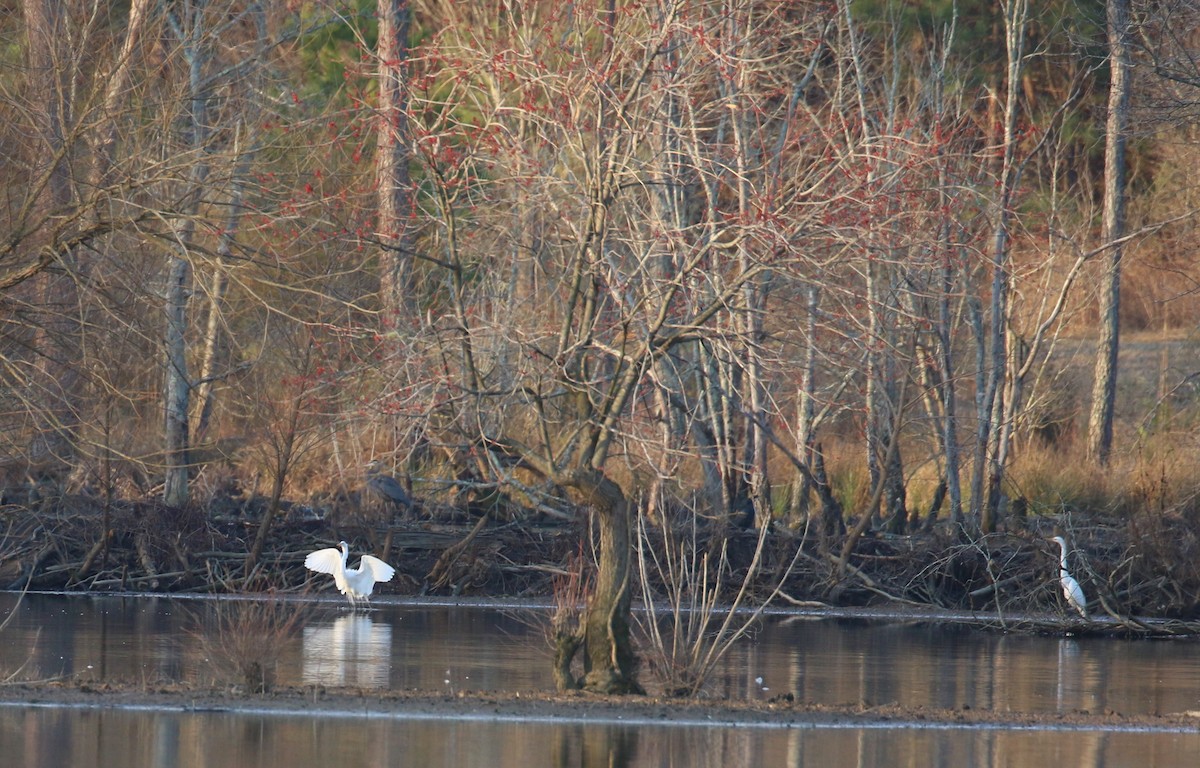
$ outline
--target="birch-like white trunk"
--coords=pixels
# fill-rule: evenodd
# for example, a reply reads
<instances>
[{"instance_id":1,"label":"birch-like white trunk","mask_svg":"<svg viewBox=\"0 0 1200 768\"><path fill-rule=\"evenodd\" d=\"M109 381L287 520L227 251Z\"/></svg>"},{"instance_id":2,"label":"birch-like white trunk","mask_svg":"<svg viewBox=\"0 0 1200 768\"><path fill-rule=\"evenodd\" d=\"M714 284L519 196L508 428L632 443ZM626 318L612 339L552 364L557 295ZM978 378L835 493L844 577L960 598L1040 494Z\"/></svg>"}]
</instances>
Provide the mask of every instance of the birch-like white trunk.
<instances>
[{"instance_id":1,"label":"birch-like white trunk","mask_svg":"<svg viewBox=\"0 0 1200 768\"><path fill-rule=\"evenodd\" d=\"M1012 413L1004 405L1008 352L1007 348L1010 280L1009 263L1011 208L1018 180L1016 157L1020 86L1025 60L1025 39L1028 14L1028 0L1005 0L1003 6L1007 64L1001 142L1002 154L998 194L993 207L994 226L991 254L992 281L988 331L985 342L977 324L977 343L987 343L983 356L982 391L977 391L976 400L977 427L972 483L972 511L982 531L989 532L994 528L1004 470L1000 426L1005 413Z\"/></svg>"},{"instance_id":2,"label":"birch-like white trunk","mask_svg":"<svg viewBox=\"0 0 1200 768\"><path fill-rule=\"evenodd\" d=\"M252 152L248 150L239 154L228 200L229 209L217 248L218 263L211 276L208 294L207 317L199 377L196 387L196 398L199 408L192 437L194 442L204 441L211 423L216 404L216 383L221 375L219 370L227 364L228 350L224 332L225 324L224 312L229 280L226 268L233 256L233 249L241 224L244 193L244 179L249 170Z\"/></svg>"},{"instance_id":3,"label":"birch-like white trunk","mask_svg":"<svg viewBox=\"0 0 1200 768\"><path fill-rule=\"evenodd\" d=\"M204 2L195 2L183 10L188 15L173 24L179 33L183 58L188 67L187 110L188 119L183 143L194 157L179 211L172 224L174 247L168 261L164 311L166 322L164 337L165 356L164 421L165 466L163 500L167 506L180 507L186 505L189 495L189 407L192 383L189 377L187 354L188 308L191 295L193 270L190 258L190 246L194 238L202 190L211 168L204 152L209 132L207 94L203 77L209 51L205 45Z\"/></svg>"}]
</instances>

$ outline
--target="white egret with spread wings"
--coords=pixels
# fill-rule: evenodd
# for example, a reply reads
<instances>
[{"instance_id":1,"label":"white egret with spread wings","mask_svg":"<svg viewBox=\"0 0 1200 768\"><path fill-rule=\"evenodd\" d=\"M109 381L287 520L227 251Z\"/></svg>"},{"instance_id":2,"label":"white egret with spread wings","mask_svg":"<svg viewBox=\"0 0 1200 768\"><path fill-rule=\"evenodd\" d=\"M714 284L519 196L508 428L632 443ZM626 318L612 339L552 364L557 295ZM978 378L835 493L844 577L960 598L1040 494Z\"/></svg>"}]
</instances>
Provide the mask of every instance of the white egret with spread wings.
<instances>
[{"instance_id":1,"label":"white egret with spread wings","mask_svg":"<svg viewBox=\"0 0 1200 768\"><path fill-rule=\"evenodd\" d=\"M318 573L331 574L339 591L349 599L352 605L357 605L359 601L368 602L376 583L390 581L395 573L395 569L382 560L371 555L363 555L357 568L348 568L349 546L347 542L341 541L338 548L326 548L308 554L305 559L305 567Z\"/></svg>"}]
</instances>

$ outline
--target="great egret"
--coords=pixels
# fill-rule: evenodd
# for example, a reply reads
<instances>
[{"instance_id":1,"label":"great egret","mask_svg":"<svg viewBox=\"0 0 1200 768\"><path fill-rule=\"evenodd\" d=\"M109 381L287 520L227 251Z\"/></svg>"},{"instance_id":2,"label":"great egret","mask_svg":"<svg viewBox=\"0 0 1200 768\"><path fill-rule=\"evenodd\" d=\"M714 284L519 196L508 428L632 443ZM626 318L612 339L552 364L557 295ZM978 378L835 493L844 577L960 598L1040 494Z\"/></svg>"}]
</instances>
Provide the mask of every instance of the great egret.
<instances>
[{"instance_id":1,"label":"great egret","mask_svg":"<svg viewBox=\"0 0 1200 768\"><path fill-rule=\"evenodd\" d=\"M1067 547L1066 542L1062 536L1056 536L1052 539L1060 546L1060 564L1059 573L1061 587L1066 600L1086 621L1089 617L1087 611L1087 602L1083 591L1077 580L1072 577L1068 570L1067 563Z\"/></svg>"},{"instance_id":2,"label":"great egret","mask_svg":"<svg viewBox=\"0 0 1200 768\"><path fill-rule=\"evenodd\" d=\"M393 477L382 473L382 465L378 460L370 462L367 466L366 479L366 488L386 502L396 504L410 509L413 504L412 498L400 483Z\"/></svg>"},{"instance_id":3,"label":"great egret","mask_svg":"<svg viewBox=\"0 0 1200 768\"><path fill-rule=\"evenodd\" d=\"M306 568L319 573L332 574L338 590L349 599L352 605L357 605L358 600L368 601L376 582L386 582L391 580L395 573L395 569L383 561L371 555L362 555L358 568L352 569L348 568L349 545L345 541L341 541L338 548L325 548L306 555L305 564Z\"/></svg>"}]
</instances>

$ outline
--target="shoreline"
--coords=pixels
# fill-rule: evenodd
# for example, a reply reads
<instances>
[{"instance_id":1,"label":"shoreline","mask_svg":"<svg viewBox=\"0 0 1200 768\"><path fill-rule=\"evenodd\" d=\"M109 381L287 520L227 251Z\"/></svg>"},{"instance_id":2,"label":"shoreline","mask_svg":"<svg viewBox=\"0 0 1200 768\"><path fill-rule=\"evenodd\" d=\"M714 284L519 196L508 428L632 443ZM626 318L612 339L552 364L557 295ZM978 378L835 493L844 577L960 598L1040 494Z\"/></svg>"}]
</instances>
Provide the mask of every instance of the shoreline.
<instances>
[{"instance_id":1,"label":"shoreline","mask_svg":"<svg viewBox=\"0 0 1200 768\"><path fill-rule=\"evenodd\" d=\"M1167 733L1200 733L1200 711L1129 716L1116 712L1074 712L1058 713L1000 712L968 708L945 709L879 704L816 705L793 700L789 693L769 701L666 698L655 696L606 696L582 693L464 691L454 694L420 690L380 691L314 686L276 688L262 694L247 694L234 688L204 688L181 685L141 687L130 684L50 683L8 683L0 686L0 709L31 707L182 714L228 714L244 716L534 722L607 726L656 726L720 728L1001 729Z\"/></svg>"}]
</instances>

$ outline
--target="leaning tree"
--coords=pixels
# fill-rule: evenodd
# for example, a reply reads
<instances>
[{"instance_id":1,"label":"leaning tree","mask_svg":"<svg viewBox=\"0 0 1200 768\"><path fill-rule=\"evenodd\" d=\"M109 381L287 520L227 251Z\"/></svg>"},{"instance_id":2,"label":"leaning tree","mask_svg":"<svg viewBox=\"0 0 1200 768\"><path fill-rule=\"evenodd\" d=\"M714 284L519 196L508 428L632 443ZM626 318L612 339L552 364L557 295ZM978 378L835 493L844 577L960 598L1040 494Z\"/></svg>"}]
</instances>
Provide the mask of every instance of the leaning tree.
<instances>
[{"instance_id":1,"label":"leaning tree","mask_svg":"<svg viewBox=\"0 0 1200 768\"><path fill-rule=\"evenodd\" d=\"M702 477L715 511L729 512L731 493L745 500L760 525L770 521L766 452L773 418L771 330L807 284L802 233L820 228L820 211L809 203L828 171L821 117L800 105L827 19L821 12L793 14L783 7L750 3L687 3L659 0L588 8L576 4L534 3L510 10L441 3L417 3L414 24L431 32L407 51L407 125L413 149L412 183L419 212L411 286L423 311L407 315L394 332L392 389L407 411L419 410L433 444L451 445L511 494L565 498L593 515L597 573L579 623L556 637L560 685L610 693L639 690L630 635L631 521L641 494L679 473ZM572 674L573 661L582 658L583 675Z\"/></svg>"}]
</instances>

